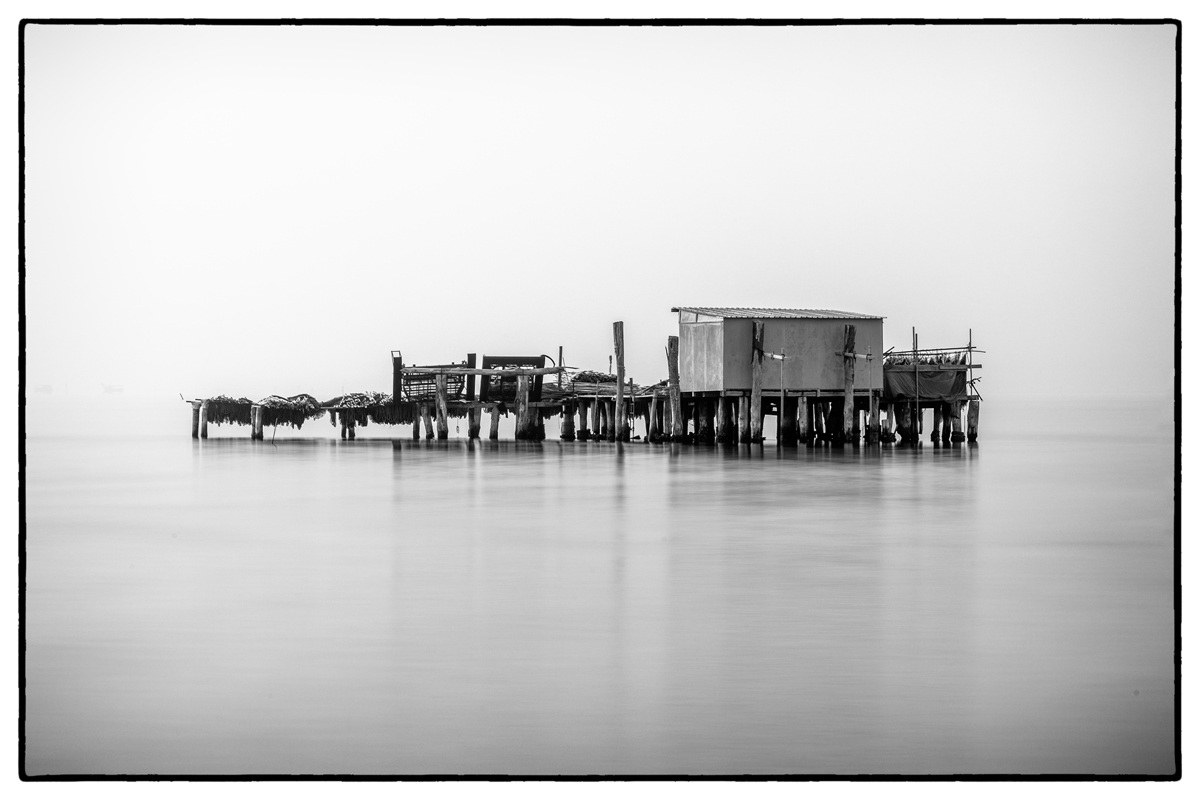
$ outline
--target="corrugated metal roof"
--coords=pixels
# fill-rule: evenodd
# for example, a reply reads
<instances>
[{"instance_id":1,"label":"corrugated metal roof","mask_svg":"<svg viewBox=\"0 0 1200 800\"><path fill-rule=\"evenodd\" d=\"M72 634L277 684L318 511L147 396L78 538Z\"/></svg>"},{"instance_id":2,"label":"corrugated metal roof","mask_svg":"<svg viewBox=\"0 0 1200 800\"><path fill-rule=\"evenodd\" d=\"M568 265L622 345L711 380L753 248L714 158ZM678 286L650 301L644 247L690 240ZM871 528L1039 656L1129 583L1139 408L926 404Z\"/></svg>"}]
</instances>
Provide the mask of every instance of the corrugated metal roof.
<instances>
[{"instance_id":1,"label":"corrugated metal roof","mask_svg":"<svg viewBox=\"0 0 1200 800\"><path fill-rule=\"evenodd\" d=\"M743 308L731 307L681 307L672 307L672 312L686 311L725 318L780 319L884 319L882 316L826 309Z\"/></svg>"}]
</instances>

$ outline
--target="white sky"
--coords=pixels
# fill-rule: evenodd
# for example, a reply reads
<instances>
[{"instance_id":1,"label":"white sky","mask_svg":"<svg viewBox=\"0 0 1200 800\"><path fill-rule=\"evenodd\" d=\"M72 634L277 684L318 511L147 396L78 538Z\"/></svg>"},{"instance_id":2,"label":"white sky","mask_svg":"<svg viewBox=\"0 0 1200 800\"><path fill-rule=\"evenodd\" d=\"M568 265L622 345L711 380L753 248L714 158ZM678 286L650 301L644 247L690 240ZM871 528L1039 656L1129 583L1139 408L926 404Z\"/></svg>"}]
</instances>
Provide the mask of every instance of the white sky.
<instances>
[{"instance_id":1,"label":"white sky","mask_svg":"<svg viewBox=\"0 0 1200 800\"><path fill-rule=\"evenodd\" d=\"M925 347L964 344L969 329L988 352L981 392L1072 391L1062 380L1113 381L1113 364L1138 365L1113 391L1170 393L1173 365L1175 55L1173 27L489 28L33 26L26 37L27 325L28 383L96 393L102 381L134 391L203 396L390 389L390 349L401 349L408 363L441 363L479 354L566 353L568 365L607 370L612 320L625 320L628 374L649 383L666 376L663 344L676 327L672 304L830 307L884 315L887 344L908 347L914 324Z\"/></svg>"}]
</instances>

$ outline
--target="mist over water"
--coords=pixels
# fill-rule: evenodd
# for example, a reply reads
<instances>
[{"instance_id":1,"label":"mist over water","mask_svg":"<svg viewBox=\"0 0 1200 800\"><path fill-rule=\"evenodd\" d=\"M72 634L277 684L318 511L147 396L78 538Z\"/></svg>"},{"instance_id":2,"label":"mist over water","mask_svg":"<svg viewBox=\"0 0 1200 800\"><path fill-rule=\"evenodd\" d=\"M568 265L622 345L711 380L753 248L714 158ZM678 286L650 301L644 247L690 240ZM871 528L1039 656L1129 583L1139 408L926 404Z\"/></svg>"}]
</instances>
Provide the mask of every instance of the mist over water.
<instances>
[{"instance_id":1,"label":"mist over water","mask_svg":"<svg viewBox=\"0 0 1200 800\"><path fill-rule=\"evenodd\" d=\"M211 427L208 441L190 440L190 408L178 402L104 396L89 406L43 395L29 400L27 450L27 768L30 773L503 773L507 774L976 773L1170 773L1174 766L1173 449L1169 402L1133 404L1118 416L1140 420L1134 431L1109 432L1115 409L998 401L984 404L978 446L849 448L706 447L560 442L550 421L545 443L412 441L410 427L371 426L347 443L323 419L254 443L243 428Z\"/></svg>"}]
</instances>

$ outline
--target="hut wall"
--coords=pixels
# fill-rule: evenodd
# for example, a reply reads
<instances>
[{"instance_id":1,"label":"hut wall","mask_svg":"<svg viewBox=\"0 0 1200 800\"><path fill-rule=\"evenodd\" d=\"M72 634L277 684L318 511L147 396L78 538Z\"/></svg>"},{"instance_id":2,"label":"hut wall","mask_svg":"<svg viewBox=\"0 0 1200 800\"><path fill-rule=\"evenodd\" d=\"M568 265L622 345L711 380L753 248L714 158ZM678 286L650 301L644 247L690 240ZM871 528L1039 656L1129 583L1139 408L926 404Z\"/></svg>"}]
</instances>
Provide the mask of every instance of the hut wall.
<instances>
[{"instance_id":1,"label":"hut wall","mask_svg":"<svg viewBox=\"0 0 1200 800\"><path fill-rule=\"evenodd\" d=\"M835 354L843 348L845 324L856 325L856 352L865 354L869 346L874 357L870 363L859 359L855 371L855 389L883 389L882 353L883 349L882 319L765 319L764 324L764 350L776 353L782 351L789 356L784 369L784 381L789 391L816 390L839 392L843 390L843 359ZM728 319L723 322L723 382L717 389L748 391L751 387L751 369L750 356L754 319ZM777 390L779 381L779 362L767 359L763 364L765 390ZM798 361L791 357L799 355Z\"/></svg>"},{"instance_id":2,"label":"hut wall","mask_svg":"<svg viewBox=\"0 0 1200 800\"><path fill-rule=\"evenodd\" d=\"M722 387L722 371L724 327L720 318L691 314L686 314L690 317L700 316L699 320L680 323L680 389L685 392L704 391L719 391Z\"/></svg>"}]
</instances>

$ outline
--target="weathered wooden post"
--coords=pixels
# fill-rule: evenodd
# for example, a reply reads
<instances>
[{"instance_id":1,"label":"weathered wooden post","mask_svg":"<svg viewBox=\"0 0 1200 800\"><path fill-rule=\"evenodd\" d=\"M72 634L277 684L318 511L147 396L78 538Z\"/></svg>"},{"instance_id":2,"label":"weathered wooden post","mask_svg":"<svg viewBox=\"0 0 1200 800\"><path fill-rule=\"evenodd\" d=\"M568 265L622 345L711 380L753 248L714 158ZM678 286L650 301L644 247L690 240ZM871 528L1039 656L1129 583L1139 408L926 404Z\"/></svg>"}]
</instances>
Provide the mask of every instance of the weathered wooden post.
<instances>
[{"instance_id":1,"label":"weathered wooden post","mask_svg":"<svg viewBox=\"0 0 1200 800\"><path fill-rule=\"evenodd\" d=\"M884 410L886 414L881 426L879 441L883 443L894 443L893 422L893 410L894 406L888 403Z\"/></svg>"},{"instance_id":2,"label":"weathered wooden post","mask_svg":"<svg viewBox=\"0 0 1200 800\"><path fill-rule=\"evenodd\" d=\"M971 400L967 405L967 442L973 442L979 438L979 400Z\"/></svg>"},{"instance_id":3,"label":"weathered wooden post","mask_svg":"<svg viewBox=\"0 0 1200 800\"><path fill-rule=\"evenodd\" d=\"M729 435L730 424L729 413L729 405L725 396L717 396L716 401L717 405L716 409L715 432L716 441L725 443Z\"/></svg>"},{"instance_id":4,"label":"weathered wooden post","mask_svg":"<svg viewBox=\"0 0 1200 800\"><path fill-rule=\"evenodd\" d=\"M778 438L780 444L787 447L796 446L797 442L797 397L785 396L781 398L780 428L781 432Z\"/></svg>"},{"instance_id":5,"label":"weathered wooden post","mask_svg":"<svg viewBox=\"0 0 1200 800\"><path fill-rule=\"evenodd\" d=\"M625 403L625 375L624 354L623 321L613 322L614 350L617 367L617 375L616 392L614 404L615 420L609 440L629 441L629 431Z\"/></svg>"},{"instance_id":6,"label":"weathered wooden post","mask_svg":"<svg viewBox=\"0 0 1200 800\"><path fill-rule=\"evenodd\" d=\"M562 424L561 428L560 439L564 441L575 441L576 437L574 421L574 409L571 401L565 401L562 405Z\"/></svg>"},{"instance_id":7,"label":"weathered wooden post","mask_svg":"<svg viewBox=\"0 0 1200 800\"><path fill-rule=\"evenodd\" d=\"M737 399L738 429L738 441L742 444L747 444L751 442L750 433L750 422L749 397L745 395L739 395Z\"/></svg>"},{"instance_id":8,"label":"weathered wooden post","mask_svg":"<svg viewBox=\"0 0 1200 800\"><path fill-rule=\"evenodd\" d=\"M661 440L661 426L660 419L661 409L658 392L656 390L652 395L650 405L649 415L647 421L647 437L648 441L655 443Z\"/></svg>"},{"instance_id":9,"label":"weathered wooden post","mask_svg":"<svg viewBox=\"0 0 1200 800\"><path fill-rule=\"evenodd\" d=\"M764 329L764 323L760 321L754 321L751 360L751 370L752 374L750 402L750 438L752 443L761 443L763 426L762 411L762 389L763 379L762 372Z\"/></svg>"},{"instance_id":10,"label":"weathered wooden post","mask_svg":"<svg viewBox=\"0 0 1200 800\"><path fill-rule=\"evenodd\" d=\"M667 346L668 376L668 385L670 400L670 414L671 420L670 441L679 442L683 440L683 421L681 405L679 366L679 341L678 336L669 336Z\"/></svg>"},{"instance_id":11,"label":"weathered wooden post","mask_svg":"<svg viewBox=\"0 0 1200 800\"><path fill-rule=\"evenodd\" d=\"M942 411L942 417L941 440L943 444L949 444L952 439L952 427L953 403L941 403L935 410L935 416L938 407ZM936 430L933 436L937 436L938 432Z\"/></svg>"},{"instance_id":12,"label":"weathered wooden post","mask_svg":"<svg viewBox=\"0 0 1200 800\"><path fill-rule=\"evenodd\" d=\"M588 422L588 413L589 401L579 397L576 403L579 420L578 421L577 437L579 441L588 441L591 437Z\"/></svg>"},{"instance_id":13,"label":"weathered wooden post","mask_svg":"<svg viewBox=\"0 0 1200 800\"><path fill-rule=\"evenodd\" d=\"M712 398L698 398L696 415L697 419L697 434L696 439L697 443L714 444L714 411Z\"/></svg>"},{"instance_id":14,"label":"weathered wooden post","mask_svg":"<svg viewBox=\"0 0 1200 800\"><path fill-rule=\"evenodd\" d=\"M867 444L876 444L880 443L880 399L878 390L870 390L869 411L869 420L867 430Z\"/></svg>"},{"instance_id":15,"label":"weathered wooden post","mask_svg":"<svg viewBox=\"0 0 1200 800\"><path fill-rule=\"evenodd\" d=\"M938 444L941 438L942 416L942 410L943 404L939 404L934 405L933 414L933 418L931 430L931 441ZM949 427L947 423L947 428Z\"/></svg>"},{"instance_id":16,"label":"weathered wooden post","mask_svg":"<svg viewBox=\"0 0 1200 800\"><path fill-rule=\"evenodd\" d=\"M192 410L192 425L191 436L194 440L199 438L200 418L201 403L197 401L193 401L190 403Z\"/></svg>"},{"instance_id":17,"label":"weathered wooden post","mask_svg":"<svg viewBox=\"0 0 1200 800\"><path fill-rule=\"evenodd\" d=\"M844 393L843 402L843 422L842 426L843 438L858 444L855 436L856 420L854 400L856 325L845 324L843 352Z\"/></svg>"},{"instance_id":18,"label":"weathered wooden post","mask_svg":"<svg viewBox=\"0 0 1200 800\"><path fill-rule=\"evenodd\" d=\"M499 421L501 413L499 403L496 403L491 406L490 413L490 417L489 440L498 440Z\"/></svg>"},{"instance_id":19,"label":"weathered wooden post","mask_svg":"<svg viewBox=\"0 0 1200 800\"><path fill-rule=\"evenodd\" d=\"M597 392L594 398L591 402L591 435L593 439L598 440L602 439L602 425L601 421L602 409L602 403Z\"/></svg>"},{"instance_id":20,"label":"weathered wooden post","mask_svg":"<svg viewBox=\"0 0 1200 800\"><path fill-rule=\"evenodd\" d=\"M964 441L965 437L962 431L961 420L962 401L954 401L951 403L952 413L951 419L952 427L951 442L956 443L960 443Z\"/></svg>"},{"instance_id":21,"label":"weathered wooden post","mask_svg":"<svg viewBox=\"0 0 1200 800\"><path fill-rule=\"evenodd\" d=\"M204 439L208 438L207 428L208 418L208 400L203 400L200 405L199 416L199 437Z\"/></svg>"},{"instance_id":22,"label":"weathered wooden post","mask_svg":"<svg viewBox=\"0 0 1200 800\"><path fill-rule=\"evenodd\" d=\"M531 419L529 380L528 375L518 375L516 391L516 424L515 439L520 440L532 440L534 436L533 424Z\"/></svg>"},{"instance_id":23,"label":"weathered wooden post","mask_svg":"<svg viewBox=\"0 0 1200 800\"><path fill-rule=\"evenodd\" d=\"M468 432L468 439L478 439L481 425L481 409L477 407L470 407L467 412ZM473 373L466 376L466 400L473 404L477 401L476 392L476 377ZM473 369L476 365L476 353L468 353L466 361L467 367Z\"/></svg>"},{"instance_id":24,"label":"weathered wooden post","mask_svg":"<svg viewBox=\"0 0 1200 800\"><path fill-rule=\"evenodd\" d=\"M448 436L447 378L444 373L438 373L435 377L436 394L437 434L437 440L446 440Z\"/></svg>"},{"instance_id":25,"label":"weathered wooden post","mask_svg":"<svg viewBox=\"0 0 1200 800\"><path fill-rule=\"evenodd\" d=\"M254 404L251 408L250 439L257 440L258 436L260 409L259 405Z\"/></svg>"},{"instance_id":26,"label":"weathered wooden post","mask_svg":"<svg viewBox=\"0 0 1200 800\"><path fill-rule=\"evenodd\" d=\"M414 415L413 423L412 436L413 440L419 440L420 438L421 419L419 414ZM331 412L331 414L335 414L337 412Z\"/></svg>"},{"instance_id":27,"label":"weathered wooden post","mask_svg":"<svg viewBox=\"0 0 1200 800\"><path fill-rule=\"evenodd\" d=\"M346 425L349 440L355 440L355 425L354 412L349 410Z\"/></svg>"},{"instance_id":28,"label":"weathered wooden post","mask_svg":"<svg viewBox=\"0 0 1200 800\"><path fill-rule=\"evenodd\" d=\"M810 430L808 422L808 405L807 398L801 394L797 394L795 400L795 440L797 445L807 446L810 442Z\"/></svg>"},{"instance_id":29,"label":"weathered wooden post","mask_svg":"<svg viewBox=\"0 0 1200 800\"><path fill-rule=\"evenodd\" d=\"M425 437L428 441L434 438L434 431L430 408L426 402L421 405L421 416L425 432Z\"/></svg>"}]
</instances>

